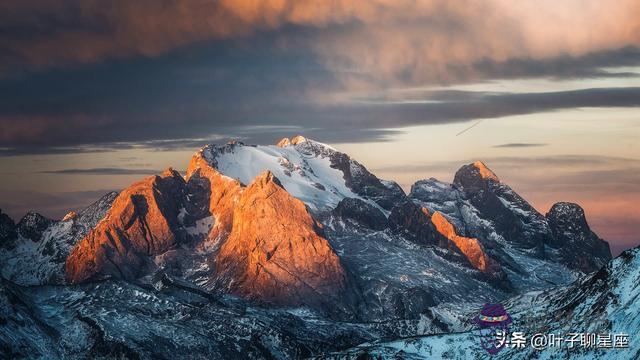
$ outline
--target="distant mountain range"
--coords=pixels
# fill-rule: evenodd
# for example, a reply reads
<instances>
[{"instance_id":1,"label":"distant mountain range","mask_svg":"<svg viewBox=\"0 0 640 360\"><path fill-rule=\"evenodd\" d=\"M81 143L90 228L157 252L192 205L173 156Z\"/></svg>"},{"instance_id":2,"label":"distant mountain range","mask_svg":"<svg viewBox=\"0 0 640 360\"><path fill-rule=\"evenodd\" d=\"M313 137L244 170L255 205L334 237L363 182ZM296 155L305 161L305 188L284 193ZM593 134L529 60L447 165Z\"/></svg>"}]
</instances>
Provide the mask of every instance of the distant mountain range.
<instances>
[{"instance_id":1,"label":"distant mountain range","mask_svg":"<svg viewBox=\"0 0 640 360\"><path fill-rule=\"evenodd\" d=\"M420 357L432 339L451 339L441 351L468 351L465 355L476 356L482 349L467 343L468 317L486 302L502 302L522 320L537 310L536 324L566 328L586 322L612 329L626 324L638 330L636 295L639 268L634 249L612 261L608 243L591 231L579 204L555 203L546 215L539 213L480 161L460 167L451 185L431 178L416 182L408 195L395 182L379 179L357 161L325 144L298 136L271 146L246 145L239 142L204 147L192 157L185 177L172 169L144 179L117 193L109 193L83 210L56 221L32 212L16 223L0 212L0 325L0 353L9 357L40 358L86 357L165 358L267 358L346 357L373 354L391 357L401 354ZM621 316L628 307L636 309L635 318ZM586 308L584 302L599 301L602 306ZM411 350L405 337L412 337Z\"/></svg>"}]
</instances>

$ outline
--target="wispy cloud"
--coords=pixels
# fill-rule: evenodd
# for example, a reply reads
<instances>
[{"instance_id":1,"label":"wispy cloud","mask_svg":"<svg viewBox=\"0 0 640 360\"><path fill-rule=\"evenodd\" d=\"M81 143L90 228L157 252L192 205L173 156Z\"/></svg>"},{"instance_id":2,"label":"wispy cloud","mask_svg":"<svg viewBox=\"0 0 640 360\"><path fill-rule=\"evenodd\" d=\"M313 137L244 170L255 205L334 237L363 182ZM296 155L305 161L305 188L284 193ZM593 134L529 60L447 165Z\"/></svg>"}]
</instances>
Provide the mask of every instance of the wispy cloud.
<instances>
[{"instance_id":1,"label":"wispy cloud","mask_svg":"<svg viewBox=\"0 0 640 360\"><path fill-rule=\"evenodd\" d=\"M42 171L41 173L53 174L76 175L76 174L81 175L145 175L158 174L162 172L161 170L151 169L135 169L123 168L112 167L108 168L98 168L76 169L66 169L46 171Z\"/></svg>"},{"instance_id":2,"label":"wispy cloud","mask_svg":"<svg viewBox=\"0 0 640 360\"><path fill-rule=\"evenodd\" d=\"M471 163L480 160L490 167L504 168L520 170L530 168L538 168L559 167L569 171L580 171L577 176L589 177L586 169L591 169L591 171L597 171L594 169L606 169L615 168L626 173L635 169L640 169L640 159L597 155L563 155L555 155L532 157L498 156L479 159L477 158L470 158L457 161L435 161L423 164L406 164L376 168L374 171L385 172L418 172L425 173L425 176L429 176L429 172L441 172L459 168L463 165ZM611 177L615 179L616 175Z\"/></svg>"},{"instance_id":3,"label":"wispy cloud","mask_svg":"<svg viewBox=\"0 0 640 360\"><path fill-rule=\"evenodd\" d=\"M25 153L47 152L49 148L56 152L71 152L75 149L84 152L140 147L164 150L193 149L208 143L223 141L228 138L246 139L250 142L271 143L278 137L289 135L299 129L325 142L361 141L383 140L387 136L410 126L461 122L582 107L640 107L640 87L613 87L550 92L520 93L487 93L479 91L436 91L426 95L425 102L415 101L404 103L379 99L367 103L311 104L294 98L288 103L274 103L261 98L244 98L244 102L229 102L212 106L208 92L193 92L187 109L179 100L166 99L161 90L145 96L144 103L156 104L145 113L128 110L135 109L140 98L130 101L124 100L115 107L109 108L110 100L105 100L97 95L84 103L62 102L57 106L73 109L92 102L101 103L98 117L104 121L93 121L93 116L67 117L62 114L39 114L35 127L16 126L16 118L0 116L0 139L5 146L0 153L6 155ZM47 111L48 100L29 100L30 112ZM276 130L264 131L260 126L266 124ZM9 105L16 108L25 99ZM54 96L55 88L50 88L50 95ZM40 99L48 99L47 92ZM0 102L0 114L4 108ZM127 92L123 83L122 91ZM172 92L169 88L162 91Z\"/></svg>"},{"instance_id":4,"label":"wispy cloud","mask_svg":"<svg viewBox=\"0 0 640 360\"><path fill-rule=\"evenodd\" d=\"M492 147L499 148L520 148L539 147L546 146L549 144L543 143L508 143L504 144L495 145Z\"/></svg>"}]
</instances>

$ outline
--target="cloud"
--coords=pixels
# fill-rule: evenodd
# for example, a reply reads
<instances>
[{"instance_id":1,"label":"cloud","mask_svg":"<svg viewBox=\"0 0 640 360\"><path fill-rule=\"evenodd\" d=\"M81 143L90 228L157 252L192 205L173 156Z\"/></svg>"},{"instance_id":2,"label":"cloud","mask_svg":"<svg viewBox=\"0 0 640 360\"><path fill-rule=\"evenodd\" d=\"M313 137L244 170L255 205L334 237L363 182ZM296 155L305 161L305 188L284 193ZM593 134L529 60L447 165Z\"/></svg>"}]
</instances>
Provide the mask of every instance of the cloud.
<instances>
[{"instance_id":1,"label":"cloud","mask_svg":"<svg viewBox=\"0 0 640 360\"><path fill-rule=\"evenodd\" d=\"M248 59L242 50L228 49L223 53L216 53L209 49L200 49L152 60L103 64L77 69L58 70L0 82L0 155L48 152L85 152L142 147L167 150L196 148L208 143L234 138L256 143L270 143L282 136L303 132L327 142L349 142L385 140L408 126L459 122L580 107L640 107L640 87L600 88L528 93L504 93L451 90L426 90L391 96L387 93L366 92L366 96L351 96L339 101L310 101L305 90L307 86L329 92L337 85L327 71L309 59L266 51Z\"/></svg>"},{"instance_id":2,"label":"cloud","mask_svg":"<svg viewBox=\"0 0 640 360\"><path fill-rule=\"evenodd\" d=\"M384 141L407 126L456 122L557 110L579 106L639 106L639 88L586 89L532 94L489 93L465 91L434 91L434 84L504 77L550 76L555 77L617 77L631 71L608 72L603 67L640 65L640 44L636 1L525 2L371 1L172 1L57 1L9 0L0 4L0 42L6 50L0 57L0 71L12 69L0 79L0 156L39 153L99 152L140 146L160 150L190 149L229 138L268 144L276 138L301 131L328 142ZM416 85L427 90L390 94L389 89L404 89Z\"/></svg>"},{"instance_id":3,"label":"cloud","mask_svg":"<svg viewBox=\"0 0 640 360\"><path fill-rule=\"evenodd\" d=\"M621 71L606 71L603 67L615 68L616 67L635 66L640 63L640 48L628 46L619 49L595 51L578 56L572 56L564 54L554 57L539 59L529 57L511 58L504 61L493 61L489 59L483 59L473 64L472 68L475 73L487 78L513 78L550 77L556 79L579 78L632 78L640 76L637 72Z\"/></svg>"},{"instance_id":4,"label":"cloud","mask_svg":"<svg viewBox=\"0 0 640 360\"><path fill-rule=\"evenodd\" d=\"M546 146L549 144L543 143L505 143L507 144L502 144L493 146L493 147L498 148L520 148L539 147Z\"/></svg>"},{"instance_id":5,"label":"cloud","mask_svg":"<svg viewBox=\"0 0 640 360\"><path fill-rule=\"evenodd\" d=\"M597 184L608 178L612 180L627 179L622 181L640 185L640 181L635 182L640 173L640 159L597 155L561 155L555 155L532 157L498 156L479 159L471 158L454 161L437 161L421 164L408 164L380 167L373 169L374 172L397 173L421 173L428 177L430 173L451 172L451 178L455 170L465 165L480 160L493 169L508 169L510 173L521 173L528 177L531 173L522 170L560 168L566 173L559 176L557 172L553 173L554 181L570 184L576 182L584 185L587 181L592 184ZM534 187L544 186L544 183L535 183ZM570 178L567 172L575 178Z\"/></svg>"},{"instance_id":6,"label":"cloud","mask_svg":"<svg viewBox=\"0 0 640 360\"><path fill-rule=\"evenodd\" d=\"M161 170L151 169L139 169L117 168L112 168L99 168L77 169L66 169L47 171L42 171L41 173L53 174L76 175L76 174L81 175L149 175L158 174L162 172Z\"/></svg>"},{"instance_id":7,"label":"cloud","mask_svg":"<svg viewBox=\"0 0 640 360\"><path fill-rule=\"evenodd\" d=\"M590 53L638 45L640 41L639 28L640 20L624 11L638 11L638 3L621 1L610 3L611 7L604 8L598 2L527 2L486 1L446 3L438 2L420 3L407 14L399 9L393 9L374 24L365 20L360 26L345 27L342 31L327 34L321 33L313 44L329 66L336 71L351 89L375 86L382 88L400 85L467 81L498 72L492 65L509 70L509 76L520 76L526 71L549 72L552 66L566 74L573 70L566 63ZM583 75L594 72L578 66L573 73ZM615 23L604 20L603 13L616 19Z\"/></svg>"},{"instance_id":8,"label":"cloud","mask_svg":"<svg viewBox=\"0 0 640 360\"><path fill-rule=\"evenodd\" d=\"M107 3L99 0L65 1L7 0L0 7L0 21L3 25L0 40L5 50L0 65L5 70L18 67L40 68L131 57L154 57L188 45L212 41L240 41L265 32L279 34L278 48L290 51L305 48L314 53L348 86L397 83L449 82L461 77L475 77L474 63L507 62L511 59L540 60L562 57L576 57L594 52L640 45L640 4L634 0L609 1L605 4L598 0L538 1L520 1L490 0L481 2L434 0L429 1L387 0L366 1L344 0L325 2L314 0L208 1L148 0L134 1L118 0Z\"/></svg>"},{"instance_id":9,"label":"cloud","mask_svg":"<svg viewBox=\"0 0 640 360\"><path fill-rule=\"evenodd\" d=\"M19 156L23 155L36 154L58 155L63 154L72 154L95 153L101 153L113 151L113 149L101 148L95 148L83 146L46 147L48 146L41 147L37 146L30 146L28 147L8 147L0 148L0 157Z\"/></svg>"}]
</instances>

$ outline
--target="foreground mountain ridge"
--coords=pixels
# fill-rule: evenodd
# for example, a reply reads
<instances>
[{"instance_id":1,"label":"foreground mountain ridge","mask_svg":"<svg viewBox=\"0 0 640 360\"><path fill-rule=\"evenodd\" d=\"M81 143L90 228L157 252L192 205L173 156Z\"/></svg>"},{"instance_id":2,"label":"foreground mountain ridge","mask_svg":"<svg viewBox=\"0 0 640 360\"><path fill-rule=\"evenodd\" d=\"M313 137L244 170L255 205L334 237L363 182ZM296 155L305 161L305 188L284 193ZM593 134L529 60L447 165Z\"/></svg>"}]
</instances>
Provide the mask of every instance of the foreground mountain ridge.
<instances>
[{"instance_id":1,"label":"foreground mountain ridge","mask_svg":"<svg viewBox=\"0 0 640 360\"><path fill-rule=\"evenodd\" d=\"M408 195L394 182L379 179L357 161L327 145L298 136L271 146L256 146L233 142L223 145L208 145L194 154L184 177L172 169L144 179L117 194L110 194L89 207L58 222L31 213L17 225L0 213L1 275L8 280L6 291L26 301L33 295L45 304L45 292L55 298L58 290L26 291L19 286L66 285L90 308L106 301L97 289L105 280L108 288L129 292L127 283L137 284L144 296L163 296L170 302L194 301L215 313L239 306L251 308L247 321L275 321L287 310L300 325L323 323L322 330L304 341L291 334L273 334L292 341L281 355L263 339L253 339L246 345L280 358L327 351L333 346L348 347L375 337L404 336L448 332L455 327L462 308L471 308L483 302L498 301L529 291L538 291L569 283L602 267L611 257L608 245L589 229L583 211L577 204L557 203L546 216L539 213L480 161L463 166L455 175L452 185L432 179L416 181ZM172 320L152 319L154 337L161 326L173 326ZM210 351L220 357L229 357L234 353L225 346ZM116 342L137 354L145 349L131 348L128 338ZM90 312L91 324L105 322L101 315ZM123 310L123 317L139 316ZM336 343L324 349L320 343ZM239 333L255 331L247 327Z\"/></svg>"},{"instance_id":2,"label":"foreground mountain ridge","mask_svg":"<svg viewBox=\"0 0 640 360\"><path fill-rule=\"evenodd\" d=\"M545 291L536 291L524 294L511 299L506 303L507 310L513 319L511 326L512 331L520 331L530 337L534 334L554 334L560 337L574 333L583 334L625 334L629 336L627 345L614 345L613 339L610 347L599 346L595 342L586 347L577 345L572 348L560 341L560 345L534 349L528 344L523 349L507 347L491 358L498 359L637 359L640 355L640 344L635 337L640 326L640 246L625 251L596 272L567 286L556 287ZM479 344L479 340L469 319L473 319L474 314L469 314L467 322L455 333L424 336L362 344L349 350L322 356L322 358L347 359L359 356L363 358L394 358L401 357L405 359L445 358L453 357L458 358L479 359L488 356Z\"/></svg>"}]
</instances>

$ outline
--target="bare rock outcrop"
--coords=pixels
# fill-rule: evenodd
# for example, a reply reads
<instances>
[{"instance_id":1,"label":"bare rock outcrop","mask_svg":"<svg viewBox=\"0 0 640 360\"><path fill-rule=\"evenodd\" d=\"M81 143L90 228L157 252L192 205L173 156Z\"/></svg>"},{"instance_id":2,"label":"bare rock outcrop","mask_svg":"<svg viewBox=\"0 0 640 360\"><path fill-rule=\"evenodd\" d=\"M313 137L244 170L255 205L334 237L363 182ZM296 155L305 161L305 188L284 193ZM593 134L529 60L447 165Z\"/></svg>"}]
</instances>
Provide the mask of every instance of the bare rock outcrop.
<instances>
[{"instance_id":1,"label":"bare rock outcrop","mask_svg":"<svg viewBox=\"0 0 640 360\"><path fill-rule=\"evenodd\" d=\"M168 169L162 175L149 177L131 186L120 194L103 220L83 239L74 247L66 262L66 277L69 282L74 283L109 276L130 279L136 278L147 264L148 257L162 253L175 246L184 235L176 230L177 212L184 198L185 182L181 175L172 169Z\"/></svg>"},{"instance_id":2,"label":"bare rock outcrop","mask_svg":"<svg viewBox=\"0 0 640 360\"><path fill-rule=\"evenodd\" d=\"M579 205L567 202L560 202L553 205L546 215L550 226L554 235L554 241L549 245L556 249L560 260L572 268L588 273L598 270L608 262L612 257L608 243L600 238L592 231L587 223L584 211Z\"/></svg>"},{"instance_id":3,"label":"bare rock outcrop","mask_svg":"<svg viewBox=\"0 0 640 360\"><path fill-rule=\"evenodd\" d=\"M233 224L233 216L235 204L243 188L242 184L237 180L226 176L220 173L211 163L214 159L206 159L203 150L193 156L188 167L186 176L189 192L192 196L189 202L192 206L196 204L201 204L198 206L207 208L208 212L215 217L215 223L213 228L209 234L208 238L215 242L222 241L227 238L231 231Z\"/></svg>"},{"instance_id":4,"label":"bare rock outcrop","mask_svg":"<svg viewBox=\"0 0 640 360\"><path fill-rule=\"evenodd\" d=\"M431 217L431 220L438 232L451 241L469 261L473 267L481 271L488 271L493 262L484 251L481 244L478 239L461 236L457 233L454 227L441 213L436 211Z\"/></svg>"},{"instance_id":5,"label":"bare rock outcrop","mask_svg":"<svg viewBox=\"0 0 640 360\"><path fill-rule=\"evenodd\" d=\"M217 273L231 292L243 297L277 305L297 305L313 303L331 298L345 289L347 277L338 257L321 233L320 225L313 219L302 202L289 194L271 172L265 171L254 180L242 193L233 211L233 230L221 248L217 258Z\"/></svg>"}]
</instances>

